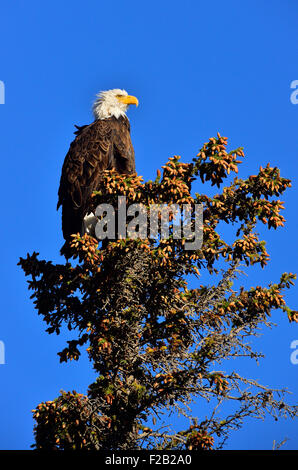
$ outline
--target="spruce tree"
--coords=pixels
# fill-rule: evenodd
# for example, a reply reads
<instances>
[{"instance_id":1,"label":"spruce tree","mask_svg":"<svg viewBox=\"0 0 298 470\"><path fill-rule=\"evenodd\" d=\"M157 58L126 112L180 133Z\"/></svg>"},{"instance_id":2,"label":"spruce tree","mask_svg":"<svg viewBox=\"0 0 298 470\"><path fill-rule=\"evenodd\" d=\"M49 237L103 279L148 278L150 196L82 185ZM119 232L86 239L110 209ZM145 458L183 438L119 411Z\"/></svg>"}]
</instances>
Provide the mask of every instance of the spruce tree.
<instances>
[{"instance_id":1,"label":"spruce tree","mask_svg":"<svg viewBox=\"0 0 298 470\"><path fill-rule=\"evenodd\" d=\"M117 205L118 196L125 196L127 206L139 202L149 211L151 204L203 205L203 244L199 249L185 250L186 237L175 238L171 226L168 238L153 239L149 237L116 239L102 243L88 235L73 234L73 259L61 264L39 259L38 253L29 254L18 262L26 275L30 277L29 284L35 307L46 323L48 334L58 334L64 325L77 334L59 354L61 362L79 359L82 348L86 348L93 367L98 375L84 395L74 392L63 392L56 398L40 404L33 410L35 422L35 449L220 449L232 431L240 428L247 417L264 417L267 413L276 417L297 417L298 407L287 405L284 399L285 390L274 390L234 371L227 373L221 370L222 363L236 357L257 361L262 355L254 350L251 343L259 328L270 325L271 310L277 309L286 314L290 322L298 322L298 312L290 309L284 299L284 291L292 285L296 275L285 272L269 286L257 285L249 289L233 287L243 270L255 265L266 266L269 260L265 242L256 234L256 224L262 223L275 230L286 222L281 213L284 204L277 198L291 185L290 180L281 177L279 169L269 164L247 179L236 178L228 182L229 173L238 173L238 167L244 154L242 147L227 152L227 138L218 135L204 144L192 163L183 163L179 156L171 157L154 180L145 182L139 175L120 175L113 171L104 172L100 185L90 200L90 211L95 211L99 203ZM193 416L192 404L210 400L215 405L208 416ZM173 429L167 420L171 413L181 414L189 419L186 429ZM221 221L236 227L234 240L229 244L220 234ZM192 186L196 180L200 181L200 189L210 185L217 188L218 193L208 196L202 192L193 194ZM235 411L224 416L218 412L227 401L237 404ZM214 281L202 284L205 273ZM191 223L196 224L193 213Z\"/></svg>"}]
</instances>

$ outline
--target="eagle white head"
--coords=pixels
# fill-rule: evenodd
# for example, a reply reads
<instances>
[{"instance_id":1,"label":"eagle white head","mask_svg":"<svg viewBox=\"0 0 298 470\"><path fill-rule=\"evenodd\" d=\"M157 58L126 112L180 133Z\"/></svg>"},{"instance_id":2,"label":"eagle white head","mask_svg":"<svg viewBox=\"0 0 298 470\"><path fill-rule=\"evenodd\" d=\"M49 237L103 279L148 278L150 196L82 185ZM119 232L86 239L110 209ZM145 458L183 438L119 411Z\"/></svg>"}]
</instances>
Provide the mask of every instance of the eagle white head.
<instances>
[{"instance_id":1,"label":"eagle white head","mask_svg":"<svg viewBox=\"0 0 298 470\"><path fill-rule=\"evenodd\" d=\"M117 118L124 116L130 104L134 104L138 107L138 100L136 97L128 95L128 94L125 90L117 89L111 89L113 90L103 91L97 94L97 98L93 105L93 112L95 119L100 120L109 118L113 116Z\"/></svg>"}]
</instances>

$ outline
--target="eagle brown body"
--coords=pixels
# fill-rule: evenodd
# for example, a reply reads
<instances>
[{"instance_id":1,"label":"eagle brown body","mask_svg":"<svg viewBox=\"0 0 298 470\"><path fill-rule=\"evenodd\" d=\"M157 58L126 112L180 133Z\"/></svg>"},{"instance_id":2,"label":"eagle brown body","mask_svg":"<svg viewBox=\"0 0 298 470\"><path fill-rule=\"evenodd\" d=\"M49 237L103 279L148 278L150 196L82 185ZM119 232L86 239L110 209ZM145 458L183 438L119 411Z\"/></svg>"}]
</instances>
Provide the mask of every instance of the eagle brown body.
<instances>
[{"instance_id":1,"label":"eagle brown body","mask_svg":"<svg viewBox=\"0 0 298 470\"><path fill-rule=\"evenodd\" d=\"M88 203L92 192L96 190L104 170L114 169L121 174L127 174L135 172L135 158L130 136L130 126L128 118L124 115L117 118L113 116L106 119L99 119L88 125L79 127L75 139L71 144L63 165L58 196L57 210L62 205L62 227L63 235L66 241L61 251L67 258L71 256L70 244L71 240L71 234L82 233L83 229L83 220L88 212Z\"/></svg>"}]
</instances>

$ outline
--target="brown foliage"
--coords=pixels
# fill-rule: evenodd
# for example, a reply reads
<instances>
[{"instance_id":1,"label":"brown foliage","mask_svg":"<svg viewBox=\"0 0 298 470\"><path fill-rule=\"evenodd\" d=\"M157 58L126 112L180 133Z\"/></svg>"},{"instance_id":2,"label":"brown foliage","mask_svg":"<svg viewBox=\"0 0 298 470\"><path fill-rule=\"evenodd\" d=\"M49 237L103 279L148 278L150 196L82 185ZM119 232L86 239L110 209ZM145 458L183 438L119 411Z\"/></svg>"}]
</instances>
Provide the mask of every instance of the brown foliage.
<instances>
[{"instance_id":1,"label":"brown foliage","mask_svg":"<svg viewBox=\"0 0 298 470\"><path fill-rule=\"evenodd\" d=\"M206 142L192 163L182 163L179 156L171 157L154 181L143 182L139 175L120 175L113 171L106 171L98 188L90 200L90 209L94 210L99 203L117 204L117 196L125 194L128 204L140 202L149 208L151 203L184 204L204 203L203 246L197 251L184 250L185 239L136 240L126 239L111 241L98 247L98 240L86 235L73 234L73 263L58 264L38 259L37 252L20 259L20 264L26 275L31 277L29 284L36 308L47 324L49 333L59 333L63 324L78 331L78 338L72 341L59 353L60 361L79 360L81 347L86 345L88 354L99 377L89 388L87 396L65 393L53 401L40 404L34 413L36 448L121 449L149 447L167 448L212 449L217 438L219 448L233 429L239 428L246 416L261 417L266 411L276 416L296 416L297 408L286 405L282 398L275 399L276 393L252 380L241 377L236 373L212 372L212 364L237 356L259 357L245 341L255 334L256 328L263 324L268 325L271 309L279 309L287 314L289 321L298 321L298 314L286 305L283 290L289 288L296 276L285 272L278 282L267 287L256 286L246 290L242 287L237 291L232 290L233 280L239 271L240 264L265 266L269 259L264 240L259 240L255 228L258 221L274 229L284 225L285 220L281 214L283 203L277 198L291 185L289 180L281 177L278 168L267 166L247 179L236 178L211 198L204 194L192 194L192 184L199 177L204 184L209 181L219 188L231 172L238 173L239 158L244 156L242 147L227 153L227 138L218 135ZM232 415L220 420L214 413L199 425L187 405L194 399L206 399L217 398L219 404L227 400L239 401L239 409ZM184 431L168 433L156 427L150 428L143 423L150 417L160 418L164 410L175 410L189 417L195 423ZM196 279L206 270L211 274L217 275L224 262L228 265L219 283L190 288L189 275ZM237 224L236 240L229 244L216 232L220 221ZM247 387L256 392L247 392Z\"/></svg>"}]
</instances>

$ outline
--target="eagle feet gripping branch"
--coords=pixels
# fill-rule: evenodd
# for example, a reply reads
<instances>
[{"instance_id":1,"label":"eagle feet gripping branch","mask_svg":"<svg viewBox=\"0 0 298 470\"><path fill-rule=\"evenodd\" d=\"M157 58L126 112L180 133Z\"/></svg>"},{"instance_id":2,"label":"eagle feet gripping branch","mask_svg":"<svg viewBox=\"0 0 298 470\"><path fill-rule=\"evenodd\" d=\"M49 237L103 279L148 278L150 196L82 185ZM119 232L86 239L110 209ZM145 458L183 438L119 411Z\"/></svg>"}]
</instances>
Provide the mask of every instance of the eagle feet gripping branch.
<instances>
[{"instance_id":1,"label":"eagle feet gripping branch","mask_svg":"<svg viewBox=\"0 0 298 470\"><path fill-rule=\"evenodd\" d=\"M57 210L62 205L62 229L65 242L60 251L68 260L73 254L70 246L72 234L80 233L82 235L87 232L91 234L95 219L93 214L88 212L88 203L92 192L96 190L104 170L114 169L121 174L135 173L135 158L130 136L130 125L126 114L129 104L139 105L136 97L128 95L125 90L115 89L99 93L93 107L93 111L95 119L90 125L77 126L76 137L71 144L63 165L59 188Z\"/></svg>"}]
</instances>

